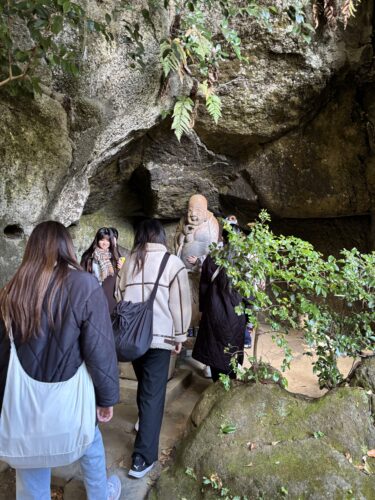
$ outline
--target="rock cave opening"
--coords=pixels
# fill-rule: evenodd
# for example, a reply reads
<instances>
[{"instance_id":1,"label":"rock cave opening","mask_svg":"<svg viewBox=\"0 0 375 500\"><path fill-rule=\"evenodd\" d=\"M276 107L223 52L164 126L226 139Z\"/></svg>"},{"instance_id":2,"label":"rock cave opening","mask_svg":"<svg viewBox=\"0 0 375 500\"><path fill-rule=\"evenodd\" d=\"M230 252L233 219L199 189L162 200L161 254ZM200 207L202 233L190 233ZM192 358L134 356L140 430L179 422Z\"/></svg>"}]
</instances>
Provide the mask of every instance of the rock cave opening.
<instances>
[{"instance_id":1,"label":"rock cave opening","mask_svg":"<svg viewBox=\"0 0 375 500\"><path fill-rule=\"evenodd\" d=\"M136 196L140 203L141 207L141 213L137 215L152 216L155 211L156 205L156 198L154 193L151 187L151 174L149 170L142 165L135 169L131 175L130 179L128 184L130 189Z\"/></svg>"},{"instance_id":2,"label":"rock cave opening","mask_svg":"<svg viewBox=\"0 0 375 500\"><path fill-rule=\"evenodd\" d=\"M6 238L11 239L22 239L24 235L24 231L22 227L18 224L9 224L11 225L7 225L4 229L4 234Z\"/></svg>"}]
</instances>

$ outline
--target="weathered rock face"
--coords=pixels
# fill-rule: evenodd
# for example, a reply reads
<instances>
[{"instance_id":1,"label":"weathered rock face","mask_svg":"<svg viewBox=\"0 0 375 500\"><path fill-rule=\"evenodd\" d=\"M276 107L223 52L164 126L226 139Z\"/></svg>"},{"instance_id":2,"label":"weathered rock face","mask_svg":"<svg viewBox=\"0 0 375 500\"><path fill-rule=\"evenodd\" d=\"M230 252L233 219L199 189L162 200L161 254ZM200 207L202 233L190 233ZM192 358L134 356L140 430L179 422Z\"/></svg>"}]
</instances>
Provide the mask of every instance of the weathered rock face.
<instances>
[{"instance_id":1,"label":"weathered rock face","mask_svg":"<svg viewBox=\"0 0 375 500\"><path fill-rule=\"evenodd\" d=\"M356 388L343 388L332 391L320 399L308 400L290 393L275 385L244 385L237 383L227 394L218 382L208 388L191 414L191 431L179 446L174 464L161 475L152 498L166 500L178 498L200 499L205 498L217 498L221 493L208 485L203 487L203 477L217 479L231 494L251 498L282 498L288 493L288 498L341 499L347 493L364 500L371 497L375 489L375 476L363 474L357 466L361 466L364 449L372 449L375 444L375 430L366 391ZM235 426L236 431L228 435L221 432L221 427L229 424Z\"/></svg>"},{"instance_id":2,"label":"weathered rock face","mask_svg":"<svg viewBox=\"0 0 375 500\"><path fill-rule=\"evenodd\" d=\"M24 249L25 237L36 223L44 219L51 209L54 200L59 198L71 173L72 145L69 136L66 114L61 104L47 96L43 96L31 101L27 99L1 99L0 104L0 229L0 255L1 283L5 282L13 274L19 263Z\"/></svg>"},{"instance_id":3,"label":"weathered rock face","mask_svg":"<svg viewBox=\"0 0 375 500\"><path fill-rule=\"evenodd\" d=\"M282 135L308 121L322 109L329 98L330 80L335 75L342 79L349 73L358 71L364 64L368 64L372 57L372 2L366 2L358 16L346 31L340 29L333 33L323 33L317 42L309 45L288 33L288 19L281 19L270 32L256 22L238 21L238 28L242 41L244 54L249 57L250 65L244 65L235 60L226 62L221 65L221 76L219 90L224 106L223 118L217 125L213 124L206 113L200 113L197 122L197 131L206 144L213 149L231 154L240 155L250 146L273 141ZM263 2L283 8L283 2L269 2Z\"/></svg>"},{"instance_id":4,"label":"weathered rock face","mask_svg":"<svg viewBox=\"0 0 375 500\"><path fill-rule=\"evenodd\" d=\"M28 103L1 95L0 142L0 250L1 284L12 274L19 261L27 235L38 221L52 217L68 225L77 224L84 213L76 241L80 253L98 228L84 222L87 215L102 225L123 225L125 233L132 217L150 215L176 222L185 211L188 198L197 191L205 194L213 211L219 214L235 213L244 224L255 217L260 208L267 208L282 227L282 219L345 218L341 224L352 237L345 246L358 239L375 242L375 224L368 225L369 216L375 219L374 76L371 71L373 19L373 0L364 1L345 32L339 28L334 34L320 33L311 46L286 33L284 20L269 33L254 22L238 22L245 54L251 59L248 66L231 60L222 64L218 91L223 101L223 119L215 126L201 108L196 120L196 132L178 142L170 131L170 121L161 122L160 111L169 107L175 96L183 92L176 80L161 90L161 68L158 61L159 39L168 34L173 21L173 11L154 10L154 31L145 29L146 67L144 71L130 67L129 53L131 49L124 41L124 20L139 21L143 0L133 2L134 12L125 11L111 27L116 40L110 45L99 36L70 41L81 48L80 75L75 78L52 73L49 94ZM86 3L89 14L97 18L112 10L116 2L106 0ZM352 222L344 222L348 216L365 216L354 235ZM369 236L361 237L365 227L369 226ZM361 250L370 247L364 242Z\"/></svg>"},{"instance_id":5,"label":"weathered rock face","mask_svg":"<svg viewBox=\"0 0 375 500\"><path fill-rule=\"evenodd\" d=\"M369 213L371 204L364 160L368 154L368 147L362 124L359 118L354 88L341 92L309 123L273 142L265 145L257 152L244 161L251 185L254 186L262 206L266 206L271 212L279 217L295 217L297 213L299 218L348 216Z\"/></svg>"},{"instance_id":6,"label":"weathered rock face","mask_svg":"<svg viewBox=\"0 0 375 500\"><path fill-rule=\"evenodd\" d=\"M1 95L0 180L0 249L1 285L11 276L20 261L25 242L22 235L28 236L37 222L50 218L56 219L67 225L79 221L90 191L89 178L97 169L113 162L133 139L154 125L159 118L160 110L166 103L157 98L160 86L161 70L158 61L158 41L169 29L170 19L165 13L155 12L154 21L156 38L148 35L144 39L147 63L145 73L131 68L128 55L130 49L123 40L125 35L124 16L137 18L143 5L141 1L136 3L134 13L125 12L111 28L116 39L111 45L99 36L87 37L87 40L73 40L82 50L80 65L82 70L79 78L67 77L59 74L51 75L51 91L34 101L8 98L6 93ZM113 9L114 1L87 2L88 13L94 17L102 17ZM119 224L115 214L121 211L116 207L110 220L105 221L107 225ZM111 196L102 193L106 203L111 200ZM94 209L101 209L104 205L100 201ZM10 226L11 230L5 236L4 229ZM79 250L83 247L90 234L79 246Z\"/></svg>"}]
</instances>

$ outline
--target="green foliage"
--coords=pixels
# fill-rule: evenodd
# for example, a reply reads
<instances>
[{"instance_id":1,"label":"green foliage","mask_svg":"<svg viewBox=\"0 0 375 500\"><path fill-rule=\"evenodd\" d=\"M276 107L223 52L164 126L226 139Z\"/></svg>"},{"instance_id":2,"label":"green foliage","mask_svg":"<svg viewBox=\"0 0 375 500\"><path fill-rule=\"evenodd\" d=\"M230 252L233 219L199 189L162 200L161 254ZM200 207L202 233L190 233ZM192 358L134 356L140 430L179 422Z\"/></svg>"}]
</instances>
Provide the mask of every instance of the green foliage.
<instances>
[{"instance_id":1,"label":"green foliage","mask_svg":"<svg viewBox=\"0 0 375 500\"><path fill-rule=\"evenodd\" d=\"M229 245L212 250L217 263L225 269L235 288L245 297L253 297L251 306L240 305L237 312L246 312L249 321L257 327L260 314L274 340L284 351L283 371L290 366L292 355L287 340L287 333L294 328L303 331L306 344L310 349L306 354L316 353L317 359L313 364L314 370L318 375L320 386L330 388L339 384L343 378L337 365L337 358L341 356L356 357L362 350L375 349L375 252L363 255L356 249L342 251L339 259L332 256L325 258L307 242L295 237L275 236L268 226L269 215L263 210L258 221L252 227L252 231L247 236L233 232L228 225ZM251 360L253 371L259 371L259 359ZM262 379L269 377L262 367ZM248 372L242 378L250 381Z\"/></svg>"},{"instance_id":2,"label":"green foliage","mask_svg":"<svg viewBox=\"0 0 375 500\"><path fill-rule=\"evenodd\" d=\"M293 23L289 27L289 31L294 34L302 38L306 43L310 43L315 32L314 27L307 21L307 17L305 11L305 4L301 1L295 1L287 8L287 13Z\"/></svg>"},{"instance_id":3,"label":"green foliage","mask_svg":"<svg viewBox=\"0 0 375 500\"><path fill-rule=\"evenodd\" d=\"M160 46L160 58L165 78L169 75L172 70L179 73L181 80L183 75L182 74L181 69L186 63L186 55L183 49L179 40L171 40L173 41L164 40Z\"/></svg>"},{"instance_id":4,"label":"green foliage","mask_svg":"<svg viewBox=\"0 0 375 500\"><path fill-rule=\"evenodd\" d=\"M194 479L197 480L197 477L194 471L191 467L187 467L185 470L185 474Z\"/></svg>"},{"instance_id":5,"label":"green foliage","mask_svg":"<svg viewBox=\"0 0 375 500\"><path fill-rule=\"evenodd\" d=\"M205 99L206 107L209 114L215 123L217 124L222 114L222 103L220 97L215 94L213 88L209 86L206 80L202 83L198 85L198 91Z\"/></svg>"},{"instance_id":6,"label":"green foliage","mask_svg":"<svg viewBox=\"0 0 375 500\"><path fill-rule=\"evenodd\" d=\"M229 391L231 386L231 380L229 376L223 373L220 373L219 375L219 379L223 386L225 390L225 391Z\"/></svg>"},{"instance_id":7,"label":"green foliage","mask_svg":"<svg viewBox=\"0 0 375 500\"><path fill-rule=\"evenodd\" d=\"M32 93L41 91L40 85L41 80L36 70L41 63L59 67L64 71L75 75L79 73L78 53L67 44L59 36L66 27L78 32L86 31L102 33L109 41L112 36L107 30L106 24L87 18L85 11L79 4L70 0L8 0L0 3L0 88L6 86L11 93L15 94L21 91L26 91ZM106 19L109 23L111 18L108 14Z\"/></svg>"},{"instance_id":8,"label":"green foliage","mask_svg":"<svg viewBox=\"0 0 375 500\"><path fill-rule=\"evenodd\" d=\"M223 434L230 434L236 432L237 429L235 425L231 424L221 424L220 428L220 432Z\"/></svg>"},{"instance_id":9,"label":"green foliage","mask_svg":"<svg viewBox=\"0 0 375 500\"><path fill-rule=\"evenodd\" d=\"M237 28L239 19L253 21L271 31L276 22L289 23L291 34L307 42L311 41L313 29L306 20L303 4L295 7L280 9L275 6L260 5L254 0L237 1L229 0L160 0L155 0L152 2L148 1L148 8L142 9L142 16L155 35L152 19L157 11L174 7L176 12L175 22L169 37L160 40L160 61L165 79L176 73L182 83L186 76L194 81L190 97L194 102L202 98L209 115L216 125L222 115L222 105L220 97L214 90L219 79L220 63L236 57L242 64L249 64L248 58L243 55L242 44ZM144 47L141 34L129 23L125 23L129 34L129 44L133 41L135 49L130 55L136 63L143 66ZM123 4L131 9L131 1L123 0ZM212 19L218 19L214 33ZM189 127L194 126L194 120L189 120ZM189 130L181 129L183 134ZM176 134L180 141L181 136Z\"/></svg>"},{"instance_id":10,"label":"green foliage","mask_svg":"<svg viewBox=\"0 0 375 500\"><path fill-rule=\"evenodd\" d=\"M32 93L41 91L40 67L44 64L58 67L71 74L78 75L81 51L64 42L63 30L71 30L84 40L87 32L99 32L110 42L113 37L106 27L126 10L139 16L135 22L124 20L126 34L122 40L130 46L131 67L144 69L147 65L144 41L146 30L160 43L160 61L165 79L176 73L182 83L185 78L192 79L190 99L195 103L201 99L210 117L217 125L222 115L222 102L215 88L220 76L220 63L236 57L241 64L249 64L249 60L243 53L242 42L237 28L239 19L254 22L271 31L276 24L286 26L291 35L307 43L311 42L315 32L306 15L306 0L296 0L282 7L261 4L254 0L146 0L140 11L132 0L119 0L111 14L105 14L105 22L99 22L88 18L80 3L70 0L3 0L0 4L0 87L6 86L14 94L22 90ZM321 17L325 17L329 26L335 29L337 16L342 15L344 26L356 10L359 0L343 0L341 7L336 8L333 0L327 0L323 5L321 0L315 0L312 18L315 28L319 25ZM175 108L176 116L174 129L178 139L194 125L190 110L185 105L185 112L181 108L181 95L177 100ZM175 21L169 36L160 40L154 22L157 16L164 15L175 11ZM213 19L217 20L213 31Z\"/></svg>"},{"instance_id":11,"label":"green foliage","mask_svg":"<svg viewBox=\"0 0 375 500\"><path fill-rule=\"evenodd\" d=\"M248 356L249 367L244 367L238 363L234 356L231 360L231 367L236 376L236 379L242 381L247 382L268 383L273 382L281 384L284 388L288 386L287 379L282 376L279 371L275 370L272 366L265 362L255 356ZM231 388L229 375L220 374L220 378L219 379L227 391ZM291 357L289 345L287 347L288 354Z\"/></svg>"},{"instance_id":12,"label":"green foliage","mask_svg":"<svg viewBox=\"0 0 375 500\"><path fill-rule=\"evenodd\" d=\"M313 433L313 437L316 439L320 439L326 436L325 435L322 431L316 431Z\"/></svg>"},{"instance_id":13,"label":"green foliage","mask_svg":"<svg viewBox=\"0 0 375 500\"><path fill-rule=\"evenodd\" d=\"M176 102L174 108L173 115L172 130L174 130L177 138L180 142L181 137L184 132L187 133L190 131L191 127L192 115L194 104L192 100L188 97L179 97Z\"/></svg>"}]
</instances>

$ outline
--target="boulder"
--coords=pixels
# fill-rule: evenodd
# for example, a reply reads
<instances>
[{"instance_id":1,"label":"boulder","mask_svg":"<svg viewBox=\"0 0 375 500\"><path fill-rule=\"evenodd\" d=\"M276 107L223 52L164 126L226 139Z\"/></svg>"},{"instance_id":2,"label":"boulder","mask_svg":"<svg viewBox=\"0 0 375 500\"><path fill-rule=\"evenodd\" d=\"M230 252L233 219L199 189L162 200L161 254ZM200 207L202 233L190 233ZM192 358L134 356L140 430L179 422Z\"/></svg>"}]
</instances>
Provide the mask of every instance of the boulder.
<instances>
[{"instance_id":1,"label":"boulder","mask_svg":"<svg viewBox=\"0 0 375 500\"><path fill-rule=\"evenodd\" d=\"M372 2L368 1L360 5L361 9L355 19L351 19L347 30L343 30L341 24L336 32L325 31L314 37L311 44L305 43L301 37L292 35L289 31L290 20L286 15L273 24L270 31L256 19L238 18L237 26L242 42L242 53L249 58L249 64L241 63L235 59L220 63L219 93L223 102L223 118L216 126L202 107L196 122L197 131L203 141L212 149L233 155L241 156L244 150L258 144L272 141L307 122L324 107L329 97L328 90L333 77L343 79L352 72L357 72L364 64L368 64L372 57ZM285 6L282 1L271 2L264 0L260 4L277 6L282 10Z\"/></svg>"},{"instance_id":2,"label":"boulder","mask_svg":"<svg viewBox=\"0 0 375 500\"><path fill-rule=\"evenodd\" d=\"M344 89L309 123L263 147L244 161L250 184L257 194L261 204L277 217L290 218L339 217L370 213L371 199L368 186L364 161L369 152L362 124L356 111L355 89Z\"/></svg>"},{"instance_id":3,"label":"boulder","mask_svg":"<svg viewBox=\"0 0 375 500\"><path fill-rule=\"evenodd\" d=\"M2 285L11 277L20 262L25 243L25 238L31 231L34 225L52 215L54 204L58 199L62 204L62 195L67 180L71 174L72 146L69 135L66 113L61 104L47 95L41 95L32 100L25 98L6 98L2 96L0 100L0 178L0 254L1 280Z\"/></svg>"},{"instance_id":4,"label":"boulder","mask_svg":"<svg viewBox=\"0 0 375 500\"><path fill-rule=\"evenodd\" d=\"M191 430L178 447L173 465L162 474L150 498L168 500L179 498L199 499L220 497L222 488L229 489L224 495L253 498L309 498L313 499L332 498L343 498L347 494L359 499L369 499L375 490L375 475L364 475L362 458L366 451L375 447L375 430L366 392L360 388L345 387L334 390L319 399L310 399L290 393L276 385L246 384L236 382L228 393L218 382L207 389L193 411L190 420ZM225 433L225 426L232 426L232 433Z\"/></svg>"}]
</instances>

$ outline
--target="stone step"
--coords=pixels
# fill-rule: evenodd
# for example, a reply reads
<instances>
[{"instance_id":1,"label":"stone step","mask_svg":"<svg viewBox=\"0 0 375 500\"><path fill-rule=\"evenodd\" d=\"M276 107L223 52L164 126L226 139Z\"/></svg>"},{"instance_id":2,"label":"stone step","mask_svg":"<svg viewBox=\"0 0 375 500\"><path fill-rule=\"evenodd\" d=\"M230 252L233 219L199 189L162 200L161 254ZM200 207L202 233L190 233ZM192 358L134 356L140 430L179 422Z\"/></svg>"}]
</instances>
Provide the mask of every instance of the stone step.
<instances>
[{"instance_id":1,"label":"stone step","mask_svg":"<svg viewBox=\"0 0 375 500\"><path fill-rule=\"evenodd\" d=\"M182 368L175 369L175 376L169 380L167 384L166 399L166 405L177 397L185 390L189 387L192 381L192 372L190 369ZM137 385L138 385L137 381L120 378L120 402L123 403L134 404L136 401Z\"/></svg>"}]
</instances>

